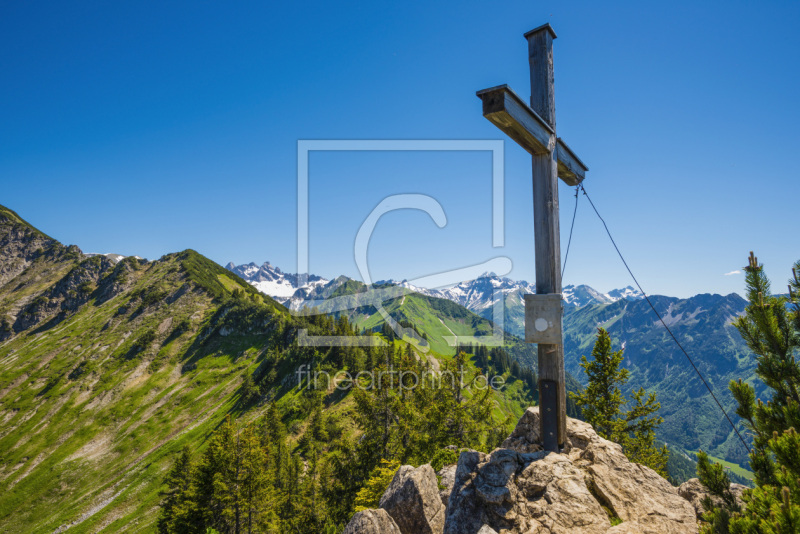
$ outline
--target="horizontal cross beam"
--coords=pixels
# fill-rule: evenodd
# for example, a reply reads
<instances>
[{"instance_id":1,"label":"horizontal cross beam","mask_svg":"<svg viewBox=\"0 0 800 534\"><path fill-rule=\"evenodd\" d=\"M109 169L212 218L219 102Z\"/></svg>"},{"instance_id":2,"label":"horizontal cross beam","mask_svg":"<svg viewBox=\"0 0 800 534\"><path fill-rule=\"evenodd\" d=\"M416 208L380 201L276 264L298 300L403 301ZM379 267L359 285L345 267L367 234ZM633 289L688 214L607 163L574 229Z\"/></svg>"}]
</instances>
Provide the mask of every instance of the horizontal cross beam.
<instances>
[{"instance_id":1,"label":"horizontal cross beam","mask_svg":"<svg viewBox=\"0 0 800 534\"><path fill-rule=\"evenodd\" d=\"M576 186L584 180L588 168L560 138L556 138L554 130L512 90L506 84L476 92L483 104L483 115L532 155L544 155L556 150L558 166L558 177L571 186Z\"/></svg>"},{"instance_id":2,"label":"horizontal cross beam","mask_svg":"<svg viewBox=\"0 0 800 534\"><path fill-rule=\"evenodd\" d=\"M557 140L557 157L558 177L571 186L575 186L581 183L585 178L585 174L589 169L574 153L559 136Z\"/></svg>"}]
</instances>

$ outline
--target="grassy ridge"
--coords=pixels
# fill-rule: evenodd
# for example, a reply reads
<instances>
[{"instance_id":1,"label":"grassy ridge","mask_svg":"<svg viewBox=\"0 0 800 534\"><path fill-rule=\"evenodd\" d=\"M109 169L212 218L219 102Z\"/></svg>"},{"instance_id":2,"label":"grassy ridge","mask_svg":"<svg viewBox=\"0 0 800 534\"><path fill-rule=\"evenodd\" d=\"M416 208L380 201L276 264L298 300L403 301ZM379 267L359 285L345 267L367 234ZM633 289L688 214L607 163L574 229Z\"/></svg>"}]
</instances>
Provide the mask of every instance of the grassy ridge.
<instances>
[{"instance_id":1,"label":"grassy ridge","mask_svg":"<svg viewBox=\"0 0 800 534\"><path fill-rule=\"evenodd\" d=\"M130 288L99 305L96 298L50 330L26 332L0 345L0 451L0 528L12 531L52 531L75 520L114 497L112 505L101 508L74 528L78 531L94 531L104 524L113 532L115 523L126 524L124 517L151 520L167 458L185 442L200 443L236 404L235 394L244 373L251 371L259 354L275 344L269 335L221 337L207 334L219 309L213 300L224 297L225 285L208 292L208 277L198 279L196 271L180 267L183 260L201 264L196 254L182 255L143 265L129 277ZM57 277L64 269L53 271Z\"/></svg>"},{"instance_id":2,"label":"grassy ridge","mask_svg":"<svg viewBox=\"0 0 800 534\"><path fill-rule=\"evenodd\" d=\"M12 210L4 206L0 205L0 221L4 222L7 224L24 227L47 239L52 239L29 223Z\"/></svg>"},{"instance_id":3,"label":"grassy ridge","mask_svg":"<svg viewBox=\"0 0 800 534\"><path fill-rule=\"evenodd\" d=\"M391 299L383 303L384 309L396 321L406 321L413 324L417 331L425 334L432 350L439 354L453 355L456 349L447 339L457 335L459 344L474 343L467 338L491 336L493 331L493 322L478 315L451 301L412 293L404 296ZM524 367L537 371L538 358L536 346L526 343L517 337L505 332L502 346L512 358L516 360ZM371 306L351 309L347 312L352 322L361 329L377 331L384 322L383 316ZM582 386L568 370L566 377L568 391L576 391Z\"/></svg>"}]
</instances>

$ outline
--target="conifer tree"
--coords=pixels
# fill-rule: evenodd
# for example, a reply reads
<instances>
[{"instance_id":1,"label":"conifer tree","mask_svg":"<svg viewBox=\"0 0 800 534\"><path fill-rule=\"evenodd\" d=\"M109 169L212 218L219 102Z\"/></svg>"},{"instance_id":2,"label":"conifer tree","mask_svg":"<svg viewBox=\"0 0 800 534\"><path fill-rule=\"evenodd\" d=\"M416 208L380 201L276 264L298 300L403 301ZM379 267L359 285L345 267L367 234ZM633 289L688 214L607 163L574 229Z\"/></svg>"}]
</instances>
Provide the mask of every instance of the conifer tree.
<instances>
[{"instance_id":1,"label":"conifer tree","mask_svg":"<svg viewBox=\"0 0 800 534\"><path fill-rule=\"evenodd\" d=\"M188 447L184 447L172 468L167 475L164 481L165 488L161 493L162 499L161 508L157 525L158 532L162 534L191 532L187 524L192 511L191 482L192 484L191 473L192 467L190 453Z\"/></svg>"},{"instance_id":2,"label":"conifer tree","mask_svg":"<svg viewBox=\"0 0 800 534\"><path fill-rule=\"evenodd\" d=\"M658 448L655 444L655 430L664 420L655 414L660 408L655 393L647 394L643 388L631 392L631 399L626 399L620 388L629 381L630 372L621 366L623 359L623 350L612 351L610 334L604 329L599 328L596 342L592 352L592 360L582 357L580 363L587 375L588 383L585 389L578 393L570 393L570 397L581 410L584 417L601 437L620 443L630 460L650 467L663 476L666 476L666 465L669 453L666 447ZM623 411L624 406L629 408Z\"/></svg>"},{"instance_id":3,"label":"conifer tree","mask_svg":"<svg viewBox=\"0 0 800 534\"><path fill-rule=\"evenodd\" d=\"M592 353L592 362L583 355L581 359L581 364L587 376L588 383L585 389L578 394L569 393L578 406L582 407L584 418L602 438L611 439L619 434L622 422L620 415L625 399L619 387L629 380L629 370L620 367L623 359L623 350L611 351L611 338L607 331L601 328L598 332L597 338Z\"/></svg>"},{"instance_id":4,"label":"conifer tree","mask_svg":"<svg viewBox=\"0 0 800 534\"><path fill-rule=\"evenodd\" d=\"M324 463L325 475L325 483L321 489L327 504L329 515L335 522L345 524L349 521L354 511L356 494L370 476L370 467L368 463L373 456L371 452L361 450L362 440L355 443L347 437L340 437L331 447Z\"/></svg>"},{"instance_id":5,"label":"conifer tree","mask_svg":"<svg viewBox=\"0 0 800 534\"><path fill-rule=\"evenodd\" d=\"M756 488L744 493L745 508L741 510L724 499L730 483L725 473L709 471L698 464L698 476L713 494L723 497L724 505L715 509L708 500L704 532L746 534L800 532L800 435L797 431L800 427L800 366L797 360L800 338L800 262L795 263L789 285L789 296L774 296L763 268L751 252L748 265L745 269L748 305L744 314L733 323L756 356L756 375L771 389L768 402L757 399L754 387L740 380L731 382L729 387L738 405L736 412L744 421L753 438L750 465L755 475Z\"/></svg>"},{"instance_id":6,"label":"conifer tree","mask_svg":"<svg viewBox=\"0 0 800 534\"><path fill-rule=\"evenodd\" d=\"M358 512L372 508L378 508L380 500L400 466L399 461L393 461L381 460L380 465L375 468L370 474L369 479L361 490L358 491L355 501L355 511Z\"/></svg>"},{"instance_id":7,"label":"conifer tree","mask_svg":"<svg viewBox=\"0 0 800 534\"><path fill-rule=\"evenodd\" d=\"M373 371L371 390L356 388L353 393L355 404L355 421L364 431L361 448L364 453L368 453L372 457L368 463L370 471L382 459L394 458L397 451L397 439L398 405L397 380L393 369L385 365L380 365ZM385 358L389 359L388 352Z\"/></svg>"},{"instance_id":8,"label":"conifer tree","mask_svg":"<svg viewBox=\"0 0 800 534\"><path fill-rule=\"evenodd\" d=\"M241 504L239 498L239 473L240 469L239 444L239 437L236 433L234 424L229 415L208 448L213 452L208 457L212 459L209 465L214 467L214 471L211 477L212 500L216 513L214 519L219 531L226 532L231 531L236 533L240 532L242 513Z\"/></svg>"},{"instance_id":9,"label":"conifer tree","mask_svg":"<svg viewBox=\"0 0 800 534\"><path fill-rule=\"evenodd\" d=\"M266 450L263 446L256 430L252 425L247 425L241 432L237 441L238 465L237 481L239 490L238 499L241 503L241 517L240 521L241 531L249 533L266 531L273 526L274 519L271 515L272 495L272 488L270 484L267 469L268 463Z\"/></svg>"}]
</instances>

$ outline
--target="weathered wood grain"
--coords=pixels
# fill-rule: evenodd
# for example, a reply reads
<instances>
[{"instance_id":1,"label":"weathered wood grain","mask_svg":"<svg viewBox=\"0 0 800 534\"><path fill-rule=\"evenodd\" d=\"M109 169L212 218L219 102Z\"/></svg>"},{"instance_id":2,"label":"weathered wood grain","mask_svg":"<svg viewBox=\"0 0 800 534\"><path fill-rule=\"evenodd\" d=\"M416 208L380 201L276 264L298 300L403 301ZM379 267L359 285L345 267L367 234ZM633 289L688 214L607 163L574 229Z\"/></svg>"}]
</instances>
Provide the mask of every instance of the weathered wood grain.
<instances>
[{"instance_id":1,"label":"weathered wood grain","mask_svg":"<svg viewBox=\"0 0 800 534\"><path fill-rule=\"evenodd\" d=\"M555 146L556 141L553 129L527 105L506 85L499 86L477 92L483 103L483 115L532 155L542 155L550 153Z\"/></svg>"},{"instance_id":2,"label":"weathered wood grain","mask_svg":"<svg viewBox=\"0 0 800 534\"><path fill-rule=\"evenodd\" d=\"M529 106L506 84L476 92L483 102L483 115L532 155L546 155L555 149L558 163L558 177L568 185L575 186L582 182L588 169L561 138L556 139L553 127Z\"/></svg>"},{"instance_id":3,"label":"weathered wood grain","mask_svg":"<svg viewBox=\"0 0 800 534\"><path fill-rule=\"evenodd\" d=\"M548 23L525 34L528 44L531 87L531 108L550 125L552 129L556 130L556 116L554 86L553 41L556 37L554 32Z\"/></svg>"},{"instance_id":4,"label":"weathered wood grain","mask_svg":"<svg viewBox=\"0 0 800 534\"><path fill-rule=\"evenodd\" d=\"M558 150L554 148L548 155L532 155L532 171L535 245L536 291L540 294L561 293L561 278L558 182ZM553 58L552 42L556 35L548 24L525 34L529 45L529 58L531 81L531 108L555 131L556 127ZM563 331L559 344L538 344L539 390L540 399L549 405L542 404L540 409L558 414L556 418L542 418L541 436L547 437L552 433L552 428L545 428L545 422L551 423L553 419L557 419L557 445L562 447L566 438L566 400ZM546 392L544 386L554 384L559 388L556 395ZM552 445L552 441L544 440L546 445Z\"/></svg>"},{"instance_id":5,"label":"weathered wood grain","mask_svg":"<svg viewBox=\"0 0 800 534\"><path fill-rule=\"evenodd\" d=\"M585 178L585 173L589 170L583 163L566 144L561 138L558 138L556 146L558 166L558 177L564 181L567 185L576 186L582 182Z\"/></svg>"}]
</instances>

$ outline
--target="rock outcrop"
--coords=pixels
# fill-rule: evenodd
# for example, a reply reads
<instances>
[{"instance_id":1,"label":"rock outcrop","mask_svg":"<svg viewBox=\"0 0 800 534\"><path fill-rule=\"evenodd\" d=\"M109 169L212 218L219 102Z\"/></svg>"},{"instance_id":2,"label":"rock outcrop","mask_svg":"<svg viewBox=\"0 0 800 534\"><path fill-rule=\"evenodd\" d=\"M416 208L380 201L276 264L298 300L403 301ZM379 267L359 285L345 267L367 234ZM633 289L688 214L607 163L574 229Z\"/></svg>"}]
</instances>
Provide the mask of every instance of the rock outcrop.
<instances>
[{"instance_id":1,"label":"rock outcrop","mask_svg":"<svg viewBox=\"0 0 800 534\"><path fill-rule=\"evenodd\" d=\"M52 252L54 247L60 246L56 241L32 227L15 213L7 208L0 206L0 253L0 286L4 285L17 276L30 266L34 260L47 252Z\"/></svg>"},{"instance_id":2,"label":"rock outcrop","mask_svg":"<svg viewBox=\"0 0 800 534\"><path fill-rule=\"evenodd\" d=\"M401 534L401 531L389 514L383 509L365 510L355 514L345 529L343 534Z\"/></svg>"},{"instance_id":3,"label":"rock outcrop","mask_svg":"<svg viewBox=\"0 0 800 534\"><path fill-rule=\"evenodd\" d=\"M722 499L716 496L710 495L708 489L700 483L699 479L693 478L682 484L678 489L679 494L691 504L694 508L699 520L706 511L702 504L705 497L710 496L713 504L716 506L722 506ZM744 485L732 483L730 486L730 490L739 505L743 507L744 503L742 499L743 492L748 488Z\"/></svg>"},{"instance_id":4,"label":"rock outcrop","mask_svg":"<svg viewBox=\"0 0 800 534\"><path fill-rule=\"evenodd\" d=\"M416 469L410 466L401 466L398 470L380 501L380 508L386 510L398 526L403 534L441 534L444 526L445 507L440 496L436 474L430 465L426 464Z\"/></svg>"},{"instance_id":5,"label":"rock outcrop","mask_svg":"<svg viewBox=\"0 0 800 534\"><path fill-rule=\"evenodd\" d=\"M435 475L430 467L401 467L381 500L381 505L395 521L403 534L432 533L455 534L693 534L698 532L697 514L694 506L652 469L630 462L617 444L599 437L589 424L568 418L568 439L561 453L545 453L538 444L539 408L529 408L503 446L489 454L473 451L461 451L457 466L447 466L438 472L445 490L452 485L449 495L440 495ZM358 513L348 527L348 534L374 532L355 528Z\"/></svg>"},{"instance_id":6,"label":"rock outcrop","mask_svg":"<svg viewBox=\"0 0 800 534\"><path fill-rule=\"evenodd\" d=\"M519 534L531 532L543 533L695 533L698 529L694 509L669 483L651 469L631 462L624 455L619 445L599 437L588 424L572 419L568 419L568 439L562 454L545 453L538 449L539 408L529 408L503 447L488 455L474 452L463 452L460 457L454 487L450 497L445 526L445 534L475 534L485 525L497 531Z\"/></svg>"},{"instance_id":7,"label":"rock outcrop","mask_svg":"<svg viewBox=\"0 0 800 534\"><path fill-rule=\"evenodd\" d=\"M450 494L455 483L455 476L457 468L457 464L454 464L445 466L436 473L439 479L439 485L440 489L439 493L443 504L447 507L449 500Z\"/></svg>"}]
</instances>

